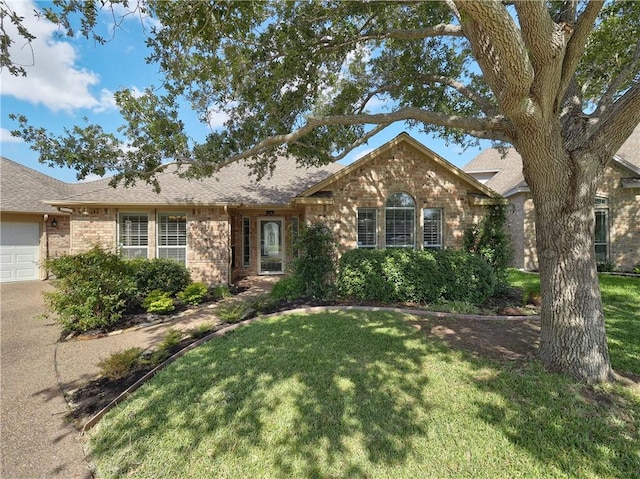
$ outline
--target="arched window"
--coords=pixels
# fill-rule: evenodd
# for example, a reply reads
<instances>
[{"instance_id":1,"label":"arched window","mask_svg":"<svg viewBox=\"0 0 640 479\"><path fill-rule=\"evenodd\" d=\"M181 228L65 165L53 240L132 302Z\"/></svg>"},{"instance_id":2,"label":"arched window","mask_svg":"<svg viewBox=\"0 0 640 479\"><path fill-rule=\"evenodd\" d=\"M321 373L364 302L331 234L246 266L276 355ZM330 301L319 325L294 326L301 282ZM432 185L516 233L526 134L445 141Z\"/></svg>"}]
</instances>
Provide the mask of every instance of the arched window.
<instances>
[{"instance_id":1,"label":"arched window","mask_svg":"<svg viewBox=\"0 0 640 479\"><path fill-rule=\"evenodd\" d=\"M402 192L397 192L389 196L385 205L385 240L387 247L394 247L415 248L415 203L413 199L409 194Z\"/></svg>"}]
</instances>

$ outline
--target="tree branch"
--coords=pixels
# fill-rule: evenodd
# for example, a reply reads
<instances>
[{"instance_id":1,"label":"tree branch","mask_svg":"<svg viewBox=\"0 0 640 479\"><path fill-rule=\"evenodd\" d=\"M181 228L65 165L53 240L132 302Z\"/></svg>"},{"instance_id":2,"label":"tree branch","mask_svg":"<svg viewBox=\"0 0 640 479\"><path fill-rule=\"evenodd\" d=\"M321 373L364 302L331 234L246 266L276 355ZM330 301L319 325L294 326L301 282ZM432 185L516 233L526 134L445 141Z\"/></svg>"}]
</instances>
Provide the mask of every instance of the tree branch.
<instances>
[{"instance_id":1,"label":"tree branch","mask_svg":"<svg viewBox=\"0 0 640 479\"><path fill-rule=\"evenodd\" d=\"M463 37L464 33L459 25L443 24L439 24L434 26L420 29L393 29L383 33L373 33L365 34L339 42L331 40L322 40L315 45L322 48L324 52L332 52L343 48L352 45L370 41L390 39L411 40L419 40L433 37L442 36Z\"/></svg>"},{"instance_id":2,"label":"tree branch","mask_svg":"<svg viewBox=\"0 0 640 479\"><path fill-rule=\"evenodd\" d=\"M520 115L530 114L531 110L527 100L529 91L534 78L534 73L527 50L517 25L503 4L498 0L477 2L473 0L457 0L456 4L462 13L464 31L471 44L475 57L483 72L485 79L495 94L503 113L516 120Z\"/></svg>"},{"instance_id":3,"label":"tree branch","mask_svg":"<svg viewBox=\"0 0 640 479\"><path fill-rule=\"evenodd\" d=\"M498 114L498 113L494 105L486 98L478 94L465 85L454 78L438 75L422 75L418 78L425 83L440 83L448 86L456 90L462 95L476 104L485 114L493 116Z\"/></svg>"},{"instance_id":4,"label":"tree branch","mask_svg":"<svg viewBox=\"0 0 640 479\"><path fill-rule=\"evenodd\" d=\"M373 124L385 127L393 123L412 120L432 125L459 129L479 138L507 142L513 142L515 137L515 131L511 123L501 115L491 118L469 118L449 115L408 107L389 113L367 114L339 115L323 117L310 117L305 125L296 130L286 134L270 136L250 148L231 156L216 166L220 168L236 161L256 156L268 149L272 149L287 143L292 143L310 133L313 129L324 126Z\"/></svg>"},{"instance_id":5,"label":"tree branch","mask_svg":"<svg viewBox=\"0 0 640 479\"><path fill-rule=\"evenodd\" d=\"M604 161L608 161L613 154L617 151L638 124L640 124L640 81L637 81L617 100L604 113L599 119L589 139L588 144Z\"/></svg>"},{"instance_id":6,"label":"tree branch","mask_svg":"<svg viewBox=\"0 0 640 479\"><path fill-rule=\"evenodd\" d=\"M620 90L621 86L631 77L637 75L640 69L640 39L638 39L633 57L629 63L618 75L611 83L599 101L594 115L599 116L603 114L610 106L616 93Z\"/></svg>"},{"instance_id":7,"label":"tree branch","mask_svg":"<svg viewBox=\"0 0 640 479\"><path fill-rule=\"evenodd\" d=\"M604 3L604 0L593 0L588 2L584 11L578 19L566 47L561 73L561 81L556 98L556 104L561 104L564 98L567 89L576 70L580 60L584 52L588 37L592 30L598 15Z\"/></svg>"}]
</instances>

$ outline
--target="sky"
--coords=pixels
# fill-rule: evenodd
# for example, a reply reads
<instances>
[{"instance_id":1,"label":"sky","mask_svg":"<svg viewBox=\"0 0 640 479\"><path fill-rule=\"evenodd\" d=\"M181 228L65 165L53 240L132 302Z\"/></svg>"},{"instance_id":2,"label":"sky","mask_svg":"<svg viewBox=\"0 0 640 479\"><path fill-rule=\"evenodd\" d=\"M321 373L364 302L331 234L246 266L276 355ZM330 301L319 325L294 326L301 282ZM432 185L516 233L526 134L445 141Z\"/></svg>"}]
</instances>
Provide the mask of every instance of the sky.
<instances>
[{"instance_id":1,"label":"sky","mask_svg":"<svg viewBox=\"0 0 640 479\"><path fill-rule=\"evenodd\" d=\"M28 0L8 0L7 4L22 17L25 25L37 38L29 46L19 40L12 46L12 57L26 69L27 77L14 77L5 68L0 73L1 110L0 123L0 153L5 157L65 182L77 182L76 172L70 169L50 167L39 162L38 154L20 139L11 136L9 132L17 127L17 123L8 117L12 113L25 115L33 126L46 128L55 134L84 123L86 117L92 123L100 124L106 131L114 132L123 122L113 99L113 93L124 87L141 90L160 83L161 76L156 65L146 63L145 58L149 52L145 44L145 37L154 20L136 15L126 16L115 29L113 15L104 13L99 16L98 32L109 40L103 45L81 37L69 38L60 34L58 27L42 18L36 18L32 11L47 3ZM404 131L458 167L462 167L482 151L476 147L465 151L458 145L450 144L399 123L390 127L339 162L347 165L383 144ZM209 126L199 123L195 117L183 119L191 137L202 140L211 131ZM213 115L211 128L222 128L224 119L221 115ZM482 148L489 148L491 143L483 141ZM120 19L121 12L116 11L116 18Z\"/></svg>"}]
</instances>

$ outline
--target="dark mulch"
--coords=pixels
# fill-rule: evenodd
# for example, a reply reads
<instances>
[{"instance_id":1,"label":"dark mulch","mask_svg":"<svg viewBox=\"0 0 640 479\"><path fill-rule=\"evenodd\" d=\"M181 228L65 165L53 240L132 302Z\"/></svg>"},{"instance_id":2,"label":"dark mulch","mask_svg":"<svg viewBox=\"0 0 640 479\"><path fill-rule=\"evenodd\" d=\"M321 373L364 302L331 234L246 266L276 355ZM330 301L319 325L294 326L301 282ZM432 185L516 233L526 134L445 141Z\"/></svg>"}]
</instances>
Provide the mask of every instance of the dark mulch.
<instances>
[{"instance_id":1,"label":"dark mulch","mask_svg":"<svg viewBox=\"0 0 640 479\"><path fill-rule=\"evenodd\" d=\"M430 337L436 337L446 342L450 347L467 351L475 355L500 360L527 360L533 357L537 348L539 332L539 322L534 320L482 320L443 318L420 318L413 322ZM79 426L109 404L128 388L150 371L154 366L145 366L134 371L125 378L114 380L103 377L92 381L72 393L68 399L72 409L70 417ZM524 308L518 305L522 300L521 292L513 291L505 296L491 299L481 308L499 315L518 315L531 314L531 307ZM311 300L299 300L290 302L283 301L270 304L268 308L262 309L260 313L265 314L305 307L339 305L373 305L361 303ZM172 348L169 353L174 354L198 339L188 338ZM142 318L131 317L126 324L133 325ZM224 323L216 326L216 330L228 325ZM416 306L404 304L398 307ZM376 306L390 306L381 304Z\"/></svg>"}]
</instances>

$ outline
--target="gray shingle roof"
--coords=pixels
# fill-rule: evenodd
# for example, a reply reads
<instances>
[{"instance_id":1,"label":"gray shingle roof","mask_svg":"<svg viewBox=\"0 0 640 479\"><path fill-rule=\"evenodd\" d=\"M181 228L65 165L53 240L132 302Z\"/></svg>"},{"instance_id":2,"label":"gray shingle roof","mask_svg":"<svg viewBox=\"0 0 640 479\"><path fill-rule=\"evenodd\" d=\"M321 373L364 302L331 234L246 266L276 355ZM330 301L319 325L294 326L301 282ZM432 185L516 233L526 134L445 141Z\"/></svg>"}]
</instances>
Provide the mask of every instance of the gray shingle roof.
<instances>
[{"instance_id":1,"label":"gray shingle roof","mask_svg":"<svg viewBox=\"0 0 640 479\"><path fill-rule=\"evenodd\" d=\"M504 155L495 148L485 150L463 167L464 171L471 174L475 172L498 171L493 177L486 182L487 186L503 196L509 195L527 188L522 171L522 159L514 148L509 148ZM640 124L616 153L615 161L626 168L632 168L636 174L640 169Z\"/></svg>"},{"instance_id":2,"label":"gray shingle roof","mask_svg":"<svg viewBox=\"0 0 640 479\"><path fill-rule=\"evenodd\" d=\"M8 212L33 213L56 213L57 209L44 203L43 200L54 197L55 198L72 194L75 185L62 182L4 157L0 157L0 210Z\"/></svg>"},{"instance_id":3,"label":"gray shingle roof","mask_svg":"<svg viewBox=\"0 0 640 479\"><path fill-rule=\"evenodd\" d=\"M199 180L190 180L176 175L177 165L172 165L157 177L161 190L159 194L155 193L151 185L141 182L127 188L119 186L115 189L108 185L109 180L105 179L83 184L83 191L63 197L46 198L58 206L79 204L140 205L198 204L202 205L223 204L268 205L287 205L293 197L342 168L342 165L335 163L320 167L298 167L294 158L279 158L272 176L266 175L258 183L245 162L236 162L224 167L212 177Z\"/></svg>"}]
</instances>

